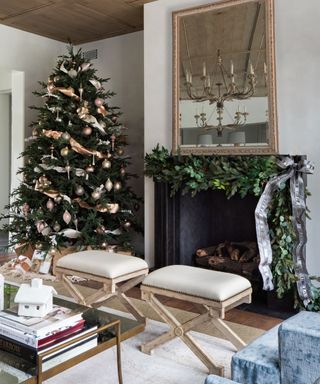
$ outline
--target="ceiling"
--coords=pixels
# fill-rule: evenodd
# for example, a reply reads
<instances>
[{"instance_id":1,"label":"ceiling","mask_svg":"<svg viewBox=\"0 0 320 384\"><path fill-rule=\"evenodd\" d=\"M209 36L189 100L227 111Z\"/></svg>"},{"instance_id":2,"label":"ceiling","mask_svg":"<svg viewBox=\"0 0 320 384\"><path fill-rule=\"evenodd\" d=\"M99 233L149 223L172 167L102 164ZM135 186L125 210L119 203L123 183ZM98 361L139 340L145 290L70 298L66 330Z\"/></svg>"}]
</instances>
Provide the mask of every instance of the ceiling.
<instances>
[{"instance_id":1,"label":"ceiling","mask_svg":"<svg viewBox=\"0 0 320 384\"><path fill-rule=\"evenodd\" d=\"M135 32L143 29L143 5L155 0L26 0L0 0L0 23L22 30L64 42L70 41L74 44L79 44L129 33Z\"/></svg>"},{"instance_id":2,"label":"ceiling","mask_svg":"<svg viewBox=\"0 0 320 384\"><path fill-rule=\"evenodd\" d=\"M264 79L264 66L267 61L266 54L266 21L265 6L263 2L256 1L240 4L219 9L215 9L182 17L179 34L180 46L180 83L181 99L188 98L185 89L185 77L188 70L193 76L193 88L201 93L203 86L202 76L204 63L211 78L212 86L222 81L217 63L217 51L220 50L223 64L229 74L232 61L234 67L236 83L241 87L245 87L251 63L254 68L257 79L257 86L255 96L266 96L267 91Z\"/></svg>"}]
</instances>

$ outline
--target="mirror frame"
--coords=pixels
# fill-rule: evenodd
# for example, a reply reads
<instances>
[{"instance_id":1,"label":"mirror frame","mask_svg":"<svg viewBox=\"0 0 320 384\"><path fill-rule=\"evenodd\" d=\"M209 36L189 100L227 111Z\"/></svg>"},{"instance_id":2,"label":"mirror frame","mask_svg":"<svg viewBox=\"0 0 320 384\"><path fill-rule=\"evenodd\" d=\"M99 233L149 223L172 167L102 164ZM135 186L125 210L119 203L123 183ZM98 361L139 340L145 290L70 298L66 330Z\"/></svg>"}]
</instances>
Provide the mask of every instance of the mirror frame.
<instances>
[{"instance_id":1,"label":"mirror frame","mask_svg":"<svg viewBox=\"0 0 320 384\"><path fill-rule=\"evenodd\" d=\"M274 0L264 0L266 9L266 60L268 68L268 94L269 128L269 143L266 145L252 145L228 147L198 147L184 146L180 147L179 107L180 71L180 47L179 34L181 18L187 16L225 8L251 2L256 2L260 0L222 0L212 4L195 7L177 11L172 13L173 49L173 103L172 114L173 112L172 147L173 153L179 153L183 155L188 155L192 154L199 155L247 155L251 154L260 155L274 154L278 153L278 138L277 115L276 90L275 56L274 21Z\"/></svg>"}]
</instances>

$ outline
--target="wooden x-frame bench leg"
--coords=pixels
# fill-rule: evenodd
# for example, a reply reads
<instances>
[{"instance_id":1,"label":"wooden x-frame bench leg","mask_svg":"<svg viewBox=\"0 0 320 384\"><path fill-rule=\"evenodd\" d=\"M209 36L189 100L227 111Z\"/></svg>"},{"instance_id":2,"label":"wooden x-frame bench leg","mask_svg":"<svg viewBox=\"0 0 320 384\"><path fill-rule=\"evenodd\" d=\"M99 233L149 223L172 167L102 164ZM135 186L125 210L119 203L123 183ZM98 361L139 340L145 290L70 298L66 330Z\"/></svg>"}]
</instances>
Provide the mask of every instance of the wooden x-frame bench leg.
<instances>
[{"instance_id":1,"label":"wooden x-frame bench leg","mask_svg":"<svg viewBox=\"0 0 320 384\"><path fill-rule=\"evenodd\" d=\"M79 275L82 277L87 277L86 274L74 271L70 271L70 273L59 273L59 269L57 269L57 277L59 277L74 299L80 304L97 308L107 304L108 300L113 297L118 297L119 300L134 317L137 321L145 322L145 318L138 308L136 308L131 299L126 296L125 292L140 283L145 277L146 273L129 279L123 283L119 286L116 281L108 279L99 279L103 284L102 288L87 297L84 297L78 288L69 280L68 276L75 275Z\"/></svg>"},{"instance_id":2,"label":"wooden x-frame bench leg","mask_svg":"<svg viewBox=\"0 0 320 384\"><path fill-rule=\"evenodd\" d=\"M141 351L150 354L153 349L177 337L179 337L203 363L208 368L210 373L216 374L222 376L224 372L224 368L216 364L213 360L202 348L188 332L196 326L208 322L212 322L226 337L237 349L242 348L245 344L219 317L219 312L207 306L202 306L206 312L182 324L181 324L155 296L153 293L147 292L143 292L143 297L155 311L171 328L168 332L149 342L141 346Z\"/></svg>"}]
</instances>

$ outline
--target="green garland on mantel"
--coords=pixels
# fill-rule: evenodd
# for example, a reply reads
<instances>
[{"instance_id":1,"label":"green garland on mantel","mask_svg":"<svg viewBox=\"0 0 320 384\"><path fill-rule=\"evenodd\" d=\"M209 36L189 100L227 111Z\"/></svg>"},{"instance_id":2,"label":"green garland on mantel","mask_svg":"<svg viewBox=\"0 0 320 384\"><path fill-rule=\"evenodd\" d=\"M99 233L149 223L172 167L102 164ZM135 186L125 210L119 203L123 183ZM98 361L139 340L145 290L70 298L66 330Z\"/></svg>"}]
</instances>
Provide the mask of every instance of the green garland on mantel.
<instances>
[{"instance_id":1,"label":"green garland on mantel","mask_svg":"<svg viewBox=\"0 0 320 384\"><path fill-rule=\"evenodd\" d=\"M168 183L171 187L171 196L180 190L183 194L190 193L194 197L199 191L212 190L223 190L229 199L238 193L242 198L249 194L259 197L262 193L266 184L271 177L283 171L277 164L276 156L198 156L193 155L185 156L173 156L166 148L158 146L145 156L145 174L158 182ZM292 224L291 215L291 203L289 187L286 182L275 195L269 210L268 220L273 253L272 274L278 297L282 297L286 293L295 287L296 278L294 272L294 266L292 254L295 235Z\"/></svg>"}]
</instances>

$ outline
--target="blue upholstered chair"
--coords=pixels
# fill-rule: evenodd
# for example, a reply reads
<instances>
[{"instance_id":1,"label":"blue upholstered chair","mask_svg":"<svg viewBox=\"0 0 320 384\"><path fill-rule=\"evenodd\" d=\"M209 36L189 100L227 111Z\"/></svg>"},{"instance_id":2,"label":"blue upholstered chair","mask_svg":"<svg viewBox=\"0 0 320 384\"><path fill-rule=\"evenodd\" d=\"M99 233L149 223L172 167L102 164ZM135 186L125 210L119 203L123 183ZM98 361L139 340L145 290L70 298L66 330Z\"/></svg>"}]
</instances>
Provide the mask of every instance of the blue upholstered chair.
<instances>
[{"instance_id":1,"label":"blue upholstered chair","mask_svg":"<svg viewBox=\"0 0 320 384\"><path fill-rule=\"evenodd\" d=\"M280 326L276 327L265 333L233 356L232 361L232 381L212 375L207 377L205 384L314 384L320 377L320 314L311 312L300 312L300 313L283 322Z\"/></svg>"}]
</instances>

